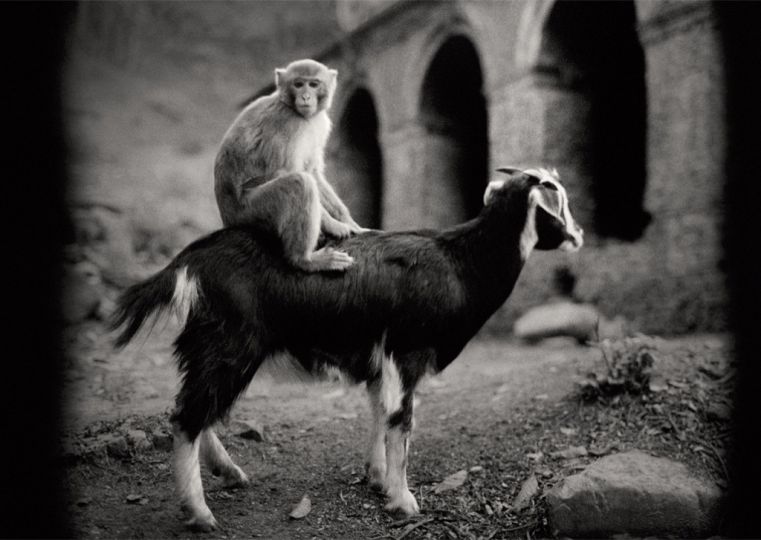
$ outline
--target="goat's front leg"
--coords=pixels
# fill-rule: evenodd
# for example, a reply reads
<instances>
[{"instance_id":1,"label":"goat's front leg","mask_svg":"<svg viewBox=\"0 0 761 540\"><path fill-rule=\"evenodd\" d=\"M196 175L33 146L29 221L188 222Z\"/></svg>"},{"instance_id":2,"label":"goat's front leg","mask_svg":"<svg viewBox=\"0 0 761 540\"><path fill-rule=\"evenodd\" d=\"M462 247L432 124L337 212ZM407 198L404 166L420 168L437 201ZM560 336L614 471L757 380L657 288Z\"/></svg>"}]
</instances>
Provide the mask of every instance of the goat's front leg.
<instances>
[{"instance_id":1,"label":"goat's front leg","mask_svg":"<svg viewBox=\"0 0 761 540\"><path fill-rule=\"evenodd\" d=\"M235 487L244 486L249 484L249 479L242 469L233 462L226 450L212 428L207 428L201 432L200 439L200 454L204 462L211 472L216 476L222 476L225 487Z\"/></svg>"},{"instance_id":2,"label":"goat's front leg","mask_svg":"<svg viewBox=\"0 0 761 540\"><path fill-rule=\"evenodd\" d=\"M368 384L367 388L372 416L370 444L366 466L366 470L369 486L373 489L383 492L386 490L386 476L387 472L386 451L386 426L387 416L380 397L381 385L381 381L377 380Z\"/></svg>"},{"instance_id":3,"label":"goat's front leg","mask_svg":"<svg viewBox=\"0 0 761 540\"><path fill-rule=\"evenodd\" d=\"M419 513L419 507L417 501L408 488L406 472L409 452L409 446L413 423L413 390L407 390L401 400L401 408L388 417L388 429L386 435L386 449L387 461L386 492L390 500L384 508L389 511L400 511L408 515L413 515Z\"/></svg>"}]
</instances>

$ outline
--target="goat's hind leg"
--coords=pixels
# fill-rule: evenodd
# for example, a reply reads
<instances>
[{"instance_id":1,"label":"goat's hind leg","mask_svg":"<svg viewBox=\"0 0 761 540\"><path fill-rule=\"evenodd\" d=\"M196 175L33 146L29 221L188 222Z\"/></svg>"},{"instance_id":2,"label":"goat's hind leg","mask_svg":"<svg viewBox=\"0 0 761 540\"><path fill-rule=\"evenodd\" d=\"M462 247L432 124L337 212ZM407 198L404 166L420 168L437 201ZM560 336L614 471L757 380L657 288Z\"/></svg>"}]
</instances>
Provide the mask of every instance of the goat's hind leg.
<instances>
[{"instance_id":1,"label":"goat's hind leg","mask_svg":"<svg viewBox=\"0 0 761 540\"><path fill-rule=\"evenodd\" d=\"M222 476L225 487L241 487L249 484L249 478L238 465L233 462L228 453L212 428L207 428L201 432L200 439L200 454L205 464L214 476Z\"/></svg>"},{"instance_id":2,"label":"goat's hind leg","mask_svg":"<svg viewBox=\"0 0 761 540\"><path fill-rule=\"evenodd\" d=\"M211 429L214 424L225 416L241 392L253 377L261 361L261 350L251 338L251 331L232 332L212 320L188 322L175 343L176 354L180 368L184 374L182 386L176 400L176 409L172 419L174 427L174 458L176 487L182 506L191 514L187 525L193 528L207 531L216 528L217 524L205 501L200 473L199 454L203 455L205 461L226 476L240 482L247 480L246 476L232 461Z\"/></svg>"},{"instance_id":3,"label":"goat's hind leg","mask_svg":"<svg viewBox=\"0 0 761 540\"><path fill-rule=\"evenodd\" d=\"M182 427L180 422L173 420L174 452L173 458L174 466L174 473L176 489L182 506L189 514L190 518L185 524L191 528L204 531L209 531L217 528L217 523L211 511L205 501L199 463L199 453L200 439L198 435L192 436Z\"/></svg>"}]
</instances>

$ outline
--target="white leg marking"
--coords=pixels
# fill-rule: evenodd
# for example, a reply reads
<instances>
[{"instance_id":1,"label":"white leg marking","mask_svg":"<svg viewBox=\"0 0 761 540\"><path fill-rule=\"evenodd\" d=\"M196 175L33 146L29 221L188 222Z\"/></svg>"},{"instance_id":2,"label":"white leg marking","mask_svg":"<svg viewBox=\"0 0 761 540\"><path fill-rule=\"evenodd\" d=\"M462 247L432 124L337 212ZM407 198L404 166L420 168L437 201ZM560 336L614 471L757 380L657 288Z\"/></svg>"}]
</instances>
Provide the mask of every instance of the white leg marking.
<instances>
[{"instance_id":1,"label":"white leg marking","mask_svg":"<svg viewBox=\"0 0 761 540\"><path fill-rule=\"evenodd\" d=\"M175 288L172 300L172 304L176 317L181 324L186 320L188 314L192 306L198 300L198 286L197 281L193 278L188 278L187 271L187 267L183 267L177 271L176 277Z\"/></svg>"},{"instance_id":2,"label":"white leg marking","mask_svg":"<svg viewBox=\"0 0 761 540\"><path fill-rule=\"evenodd\" d=\"M382 369L382 365L385 354L385 348L386 334L384 333L380 341L373 348L370 358L370 368L371 375L379 374Z\"/></svg>"},{"instance_id":3,"label":"white leg marking","mask_svg":"<svg viewBox=\"0 0 761 540\"><path fill-rule=\"evenodd\" d=\"M207 467L216 475L221 475L224 481L224 485L228 487L245 486L250 482L247 476L240 467L235 464L213 430L210 428L203 431L200 436L200 453L203 460Z\"/></svg>"},{"instance_id":4,"label":"white leg marking","mask_svg":"<svg viewBox=\"0 0 761 540\"><path fill-rule=\"evenodd\" d=\"M395 427L388 430L387 435L387 448L388 470L386 479L387 485L387 493L389 501L384 508L388 511L400 511L408 515L413 515L419 513L419 507L417 501L408 488L406 474L407 458L408 454L410 433L404 431L399 427Z\"/></svg>"},{"instance_id":5,"label":"white leg marking","mask_svg":"<svg viewBox=\"0 0 761 540\"><path fill-rule=\"evenodd\" d=\"M378 382L372 385L368 385L368 393L372 415L370 444L367 461L368 467L367 474L370 487L377 490L385 492L386 487L385 483L387 470L386 457L386 426L387 416L383 408L380 398L380 383Z\"/></svg>"},{"instance_id":6,"label":"white leg marking","mask_svg":"<svg viewBox=\"0 0 761 540\"><path fill-rule=\"evenodd\" d=\"M199 464L199 437L190 442L185 432L174 425L174 470L176 487L182 506L188 510L191 517L185 524L194 528L208 531L217 527L216 521L205 502Z\"/></svg>"},{"instance_id":7,"label":"white leg marking","mask_svg":"<svg viewBox=\"0 0 761 540\"><path fill-rule=\"evenodd\" d=\"M386 414L390 415L401 409L403 392L401 378L398 370L391 355L383 357L381 364L381 390L380 392L381 402Z\"/></svg>"}]
</instances>

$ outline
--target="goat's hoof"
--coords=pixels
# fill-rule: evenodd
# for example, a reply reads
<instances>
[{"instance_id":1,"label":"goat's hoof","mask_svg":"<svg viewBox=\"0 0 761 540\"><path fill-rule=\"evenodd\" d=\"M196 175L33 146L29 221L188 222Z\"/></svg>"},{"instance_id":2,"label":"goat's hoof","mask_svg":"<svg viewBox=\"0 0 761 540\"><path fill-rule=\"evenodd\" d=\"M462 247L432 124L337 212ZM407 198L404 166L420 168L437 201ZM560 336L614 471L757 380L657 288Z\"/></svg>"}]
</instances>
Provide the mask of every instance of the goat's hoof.
<instances>
[{"instance_id":1,"label":"goat's hoof","mask_svg":"<svg viewBox=\"0 0 761 540\"><path fill-rule=\"evenodd\" d=\"M420 512L418 504L415 498L409 490L406 490L391 498L391 500L384 507L387 512L398 512L410 516L418 514Z\"/></svg>"},{"instance_id":2,"label":"goat's hoof","mask_svg":"<svg viewBox=\"0 0 761 540\"><path fill-rule=\"evenodd\" d=\"M217 521L210 511L208 515L200 516L193 516L192 518L185 522L186 527L190 528L191 530L203 532L210 532L216 530L218 527Z\"/></svg>"},{"instance_id":3,"label":"goat's hoof","mask_svg":"<svg viewBox=\"0 0 761 540\"><path fill-rule=\"evenodd\" d=\"M226 474L223 483L223 488L239 488L246 487L250 485L250 480L246 474L238 467L236 465L235 469Z\"/></svg>"},{"instance_id":4,"label":"goat's hoof","mask_svg":"<svg viewBox=\"0 0 761 540\"><path fill-rule=\"evenodd\" d=\"M386 488L385 481L386 471L385 466L381 468L382 467L368 465L366 469L366 475L369 486L371 490L386 493Z\"/></svg>"},{"instance_id":5,"label":"goat's hoof","mask_svg":"<svg viewBox=\"0 0 761 540\"><path fill-rule=\"evenodd\" d=\"M376 479L368 478L368 485L371 490L380 493L386 493L386 487L384 481Z\"/></svg>"}]
</instances>

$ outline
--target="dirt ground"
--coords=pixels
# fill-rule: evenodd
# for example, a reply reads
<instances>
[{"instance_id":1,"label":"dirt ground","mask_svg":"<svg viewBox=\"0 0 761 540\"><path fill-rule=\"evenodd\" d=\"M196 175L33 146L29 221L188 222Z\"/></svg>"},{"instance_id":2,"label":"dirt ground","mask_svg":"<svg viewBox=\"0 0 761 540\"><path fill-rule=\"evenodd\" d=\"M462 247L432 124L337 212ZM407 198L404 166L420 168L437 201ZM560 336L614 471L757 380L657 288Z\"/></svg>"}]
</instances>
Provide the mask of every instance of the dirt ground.
<instances>
[{"instance_id":1,"label":"dirt ground","mask_svg":"<svg viewBox=\"0 0 761 540\"><path fill-rule=\"evenodd\" d=\"M727 391L729 346L724 336L704 335L657 341L654 372L657 392L585 404L575 397L576 381L601 366L600 349L560 338L532 346L510 341L484 338L473 341L445 372L426 381L419 389L409 469L410 485L421 506L422 515L408 520L383 512L383 498L366 487L363 477L369 413L362 387L348 387L336 382L276 384L267 374L257 378L235 408L229 423L220 428L221 438L233 458L253 480L249 488L225 490L204 470L207 500L222 529L208 534L188 532L172 489L167 416L178 380L170 355L173 325L116 353L111 349L111 338L98 323L88 323L69 331L66 428L68 455L66 467L75 535L87 538L190 538L200 536L227 538L530 538L549 534L540 491L581 469L598 455L635 448L686 461L696 473L726 486L723 455L727 436L726 418L708 410ZM137 429L147 433L146 448L108 449L93 444ZM240 438L237 420L253 420L265 426L263 442ZM460 470L469 471L466 481L459 487L436 495L433 486ZM533 475L540 486L522 509L514 501L524 481ZM311 512L301 520L290 519L289 514L305 494L311 499ZM582 446L585 452L563 456L551 453ZM713 365L711 376L697 368Z\"/></svg>"}]
</instances>

